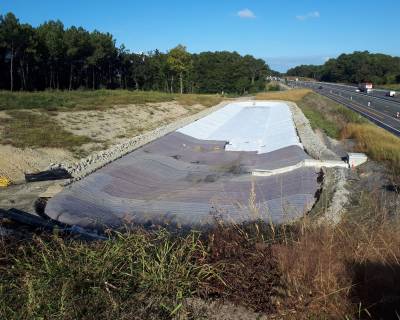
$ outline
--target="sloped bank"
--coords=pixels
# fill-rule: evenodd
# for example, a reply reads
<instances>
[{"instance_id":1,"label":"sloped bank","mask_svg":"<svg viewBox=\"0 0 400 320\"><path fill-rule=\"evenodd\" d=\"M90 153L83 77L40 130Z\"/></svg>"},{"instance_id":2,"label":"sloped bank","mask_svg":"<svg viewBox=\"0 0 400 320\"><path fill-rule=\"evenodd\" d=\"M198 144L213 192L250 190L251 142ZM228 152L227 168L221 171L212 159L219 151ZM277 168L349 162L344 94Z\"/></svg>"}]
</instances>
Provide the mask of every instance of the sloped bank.
<instances>
[{"instance_id":1,"label":"sloped bank","mask_svg":"<svg viewBox=\"0 0 400 320\"><path fill-rule=\"evenodd\" d=\"M323 182L321 188L325 198L318 201L324 201L329 204L328 206L323 208L323 215L319 217L319 222L323 223L336 224L340 222L342 214L345 210L345 206L348 201L349 191L346 187L347 183L347 169L341 168L323 168L322 172L324 176ZM287 102L291 108L299 137L302 142L305 149L313 158L324 160L340 160L340 156L329 149L312 129L309 121L299 107L294 102ZM319 202L316 207L320 207Z\"/></svg>"},{"instance_id":2,"label":"sloped bank","mask_svg":"<svg viewBox=\"0 0 400 320\"><path fill-rule=\"evenodd\" d=\"M206 109L198 113L173 122L164 126L157 128L156 129L134 137L122 143L114 145L107 149L92 153L92 154L76 162L72 162L51 164L49 167L50 170L56 168L65 168L74 178L66 184L79 180L109 163L114 161L154 140L159 138L207 115L225 106L230 101L223 101L217 105Z\"/></svg>"}]
</instances>

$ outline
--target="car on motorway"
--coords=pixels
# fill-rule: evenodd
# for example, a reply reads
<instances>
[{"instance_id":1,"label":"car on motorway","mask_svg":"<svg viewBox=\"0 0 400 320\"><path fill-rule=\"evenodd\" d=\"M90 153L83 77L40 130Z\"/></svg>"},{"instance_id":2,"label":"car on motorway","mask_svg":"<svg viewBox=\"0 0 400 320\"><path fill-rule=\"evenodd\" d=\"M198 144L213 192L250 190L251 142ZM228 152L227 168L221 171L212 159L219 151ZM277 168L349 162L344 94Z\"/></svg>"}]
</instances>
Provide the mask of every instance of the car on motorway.
<instances>
[{"instance_id":1,"label":"car on motorway","mask_svg":"<svg viewBox=\"0 0 400 320\"><path fill-rule=\"evenodd\" d=\"M318 89L321 90L323 89L323 86L319 86Z\"/></svg>"},{"instance_id":2,"label":"car on motorway","mask_svg":"<svg viewBox=\"0 0 400 320\"><path fill-rule=\"evenodd\" d=\"M360 89L357 88L355 91L356 92L360 92Z\"/></svg>"},{"instance_id":3,"label":"car on motorway","mask_svg":"<svg viewBox=\"0 0 400 320\"><path fill-rule=\"evenodd\" d=\"M392 90L388 91L386 95L390 97L395 97L396 96L396 92Z\"/></svg>"}]
</instances>

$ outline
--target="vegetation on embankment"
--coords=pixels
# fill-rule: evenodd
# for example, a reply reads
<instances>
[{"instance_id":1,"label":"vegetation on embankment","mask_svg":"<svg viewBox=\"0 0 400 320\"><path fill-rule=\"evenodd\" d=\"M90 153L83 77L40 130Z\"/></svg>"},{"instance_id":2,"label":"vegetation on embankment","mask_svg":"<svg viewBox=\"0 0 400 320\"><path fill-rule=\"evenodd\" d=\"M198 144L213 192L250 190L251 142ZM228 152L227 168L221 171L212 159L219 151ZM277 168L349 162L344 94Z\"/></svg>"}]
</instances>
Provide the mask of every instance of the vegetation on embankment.
<instances>
[{"instance_id":1,"label":"vegetation on embankment","mask_svg":"<svg viewBox=\"0 0 400 320\"><path fill-rule=\"evenodd\" d=\"M64 240L55 236L17 242L0 240L0 314L2 319L36 319L40 318L53 319L113 319L132 318L139 319L152 314L161 317L173 316L180 313L184 299L190 295L209 279L217 281L215 269L205 261L206 249L196 233L184 237L174 238L166 232L148 233L141 230L127 235L117 234L113 240L88 243Z\"/></svg>"},{"instance_id":2,"label":"vegetation on embankment","mask_svg":"<svg viewBox=\"0 0 400 320\"><path fill-rule=\"evenodd\" d=\"M244 226L220 227L205 234L174 235L164 230L153 231L135 230L125 234L114 234L111 240L88 243L56 236L36 236L32 239L0 238L0 318L11 319L45 318L50 319L125 319L129 318L166 319L199 319L224 317L234 318L236 308L222 308L209 302L233 303L245 307L245 317L255 316L252 312L284 319L343 319L392 318L399 312L398 305L400 294L400 224L392 217L385 216L385 203L371 194L360 204L363 215L333 226L320 225L306 219L293 225L271 226L260 223ZM314 125L326 130L326 123L334 123L341 132L357 140L362 151L371 152L371 144L381 148L382 153L398 140L380 147L378 141L389 138L381 135L380 129L366 122L356 114L323 97L306 90L289 90L258 95L259 99L279 99L295 101L301 108L312 108ZM389 153L385 160L390 160L395 153ZM12 110L24 113L29 111Z\"/></svg>"},{"instance_id":3,"label":"vegetation on embankment","mask_svg":"<svg viewBox=\"0 0 400 320\"><path fill-rule=\"evenodd\" d=\"M391 84L381 85L375 86L378 88L390 90L400 91L400 83L398 84Z\"/></svg>"},{"instance_id":4,"label":"vegetation on embankment","mask_svg":"<svg viewBox=\"0 0 400 320\"><path fill-rule=\"evenodd\" d=\"M378 161L384 161L388 163L390 168L394 174L400 174L400 138L371 123L355 112L339 104L308 89L298 89L272 93L261 93L256 96L257 99L268 99L293 101L301 108L307 118L308 118L313 129L319 129L325 132L329 136L336 139L356 139L356 144L354 151L364 152L372 159Z\"/></svg>"},{"instance_id":5,"label":"vegetation on embankment","mask_svg":"<svg viewBox=\"0 0 400 320\"><path fill-rule=\"evenodd\" d=\"M271 92L280 91L281 89L280 83L276 81L270 81L268 82L267 83L265 89L267 92Z\"/></svg>"},{"instance_id":6,"label":"vegetation on embankment","mask_svg":"<svg viewBox=\"0 0 400 320\"><path fill-rule=\"evenodd\" d=\"M75 135L65 130L50 117L44 113L26 111L14 110L7 112L7 118L0 118L0 124L3 128L3 133L0 137L0 144L10 144L19 148L32 148L49 147L62 148L71 150L82 145L94 141L88 137Z\"/></svg>"},{"instance_id":7,"label":"vegetation on embankment","mask_svg":"<svg viewBox=\"0 0 400 320\"><path fill-rule=\"evenodd\" d=\"M345 221L336 226L317 226L306 220L298 225L275 227L258 223L246 226L220 227L201 237L195 233L184 236L173 235L164 230L154 231L135 230L127 234L114 234L111 240L88 243L56 236L35 236L33 240L0 239L0 318L5 319L169 319L205 319L234 318L238 308L224 308L209 302L232 303L246 308L240 314L245 318L255 318L253 312L282 319L355 319L392 317L399 311L397 302L400 285L400 231L397 224L391 223L369 207L379 210L371 198L364 206L376 216L366 224Z\"/></svg>"},{"instance_id":8,"label":"vegetation on embankment","mask_svg":"<svg viewBox=\"0 0 400 320\"><path fill-rule=\"evenodd\" d=\"M350 122L358 123L367 122L359 115L345 107L308 89L297 89L273 93L261 93L256 96L256 99L263 100L283 100L295 102L300 107L307 118L308 118L313 129L319 129L325 132L329 136L336 139L340 137L340 131Z\"/></svg>"},{"instance_id":9,"label":"vegetation on embankment","mask_svg":"<svg viewBox=\"0 0 400 320\"><path fill-rule=\"evenodd\" d=\"M84 90L70 91L54 91L30 92L18 92L0 91L0 110L27 109L41 109L49 111L77 110L103 110L115 106L120 106L132 104L140 104L164 102L175 100L183 105L188 106L196 104L201 104L205 106L212 106L217 104L224 99L220 95L186 94L183 95L152 91L109 90L83 91Z\"/></svg>"},{"instance_id":10,"label":"vegetation on embankment","mask_svg":"<svg viewBox=\"0 0 400 320\"><path fill-rule=\"evenodd\" d=\"M341 131L341 137L355 139L357 143L355 147L357 151L364 152L368 154L372 159L384 162L388 162L389 166L393 171L393 174L400 175L400 138L397 137L383 129L372 124L360 124L350 123Z\"/></svg>"},{"instance_id":11,"label":"vegetation on embankment","mask_svg":"<svg viewBox=\"0 0 400 320\"><path fill-rule=\"evenodd\" d=\"M89 150L81 150L85 144L91 143L91 148L103 148L106 144L115 143L115 138L131 137L177 119L183 116L192 114L217 104L225 98L219 95L185 94L172 94L148 91L108 90L98 90L96 91L54 91L32 92L0 92L0 144L8 144L20 148L55 147L73 151L76 156L86 155ZM165 101L165 107L161 104Z\"/></svg>"}]
</instances>

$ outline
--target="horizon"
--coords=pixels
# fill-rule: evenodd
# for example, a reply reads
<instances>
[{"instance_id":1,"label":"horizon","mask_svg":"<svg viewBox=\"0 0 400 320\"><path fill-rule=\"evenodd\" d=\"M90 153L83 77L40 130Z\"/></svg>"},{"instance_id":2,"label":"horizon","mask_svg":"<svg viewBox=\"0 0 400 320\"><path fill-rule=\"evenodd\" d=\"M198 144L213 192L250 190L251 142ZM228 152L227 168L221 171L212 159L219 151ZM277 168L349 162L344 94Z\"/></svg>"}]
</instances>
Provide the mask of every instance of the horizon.
<instances>
[{"instance_id":1,"label":"horizon","mask_svg":"<svg viewBox=\"0 0 400 320\"><path fill-rule=\"evenodd\" d=\"M396 11L400 10L400 4L392 0L384 0L378 4L371 0L367 0L368 5L360 7L355 1L350 3L340 0L334 3L304 0L293 3L288 0L284 0L279 3L257 1L250 3L246 1L233 2L224 0L214 3L210 1L188 5L180 0L168 5L160 1L141 3L131 3L125 0L117 6L112 6L104 1L88 1L84 3L74 0L67 3L57 3L47 0L38 3L31 0L4 0L0 7L0 14L14 13L21 22L37 26L49 20L60 20L65 27L80 26L90 31L96 30L112 33L118 46L124 44L131 52L146 52L157 49L165 52L179 44L185 45L189 52L196 53L204 51L236 51L242 55L249 54L265 60L272 69L284 73L290 68L303 64L311 64L320 65L330 58L334 58L341 54L367 50L372 53L382 53L396 56L400 55L400 43L385 41L384 32L396 28ZM374 26L362 32L356 26L368 20L371 13L374 13ZM338 11L341 6L346 10ZM393 9L388 12L387 7Z\"/></svg>"}]
</instances>

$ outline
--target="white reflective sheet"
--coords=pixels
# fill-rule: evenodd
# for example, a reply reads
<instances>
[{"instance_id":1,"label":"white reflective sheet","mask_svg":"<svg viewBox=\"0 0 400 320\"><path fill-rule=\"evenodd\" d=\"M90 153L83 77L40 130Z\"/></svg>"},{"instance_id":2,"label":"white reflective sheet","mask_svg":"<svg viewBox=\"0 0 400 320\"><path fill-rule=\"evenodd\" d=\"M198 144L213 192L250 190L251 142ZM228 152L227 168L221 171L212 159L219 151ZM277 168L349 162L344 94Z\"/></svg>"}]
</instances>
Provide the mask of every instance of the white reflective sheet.
<instances>
[{"instance_id":1,"label":"white reflective sheet","mask_svg":"<svg viewBox=\"0 0 400 320\"><path fill-rule=\"evenodd\" d=\"M226 151L255 151L259 153L265 153L293 145L302 146L297 135L291 112L289 106L282 102L258 101L250 101L230 104L203 118L178 130L180 132L198 139L207 140L216 140L227 141Z\"/></svg>"}]
</instances>

